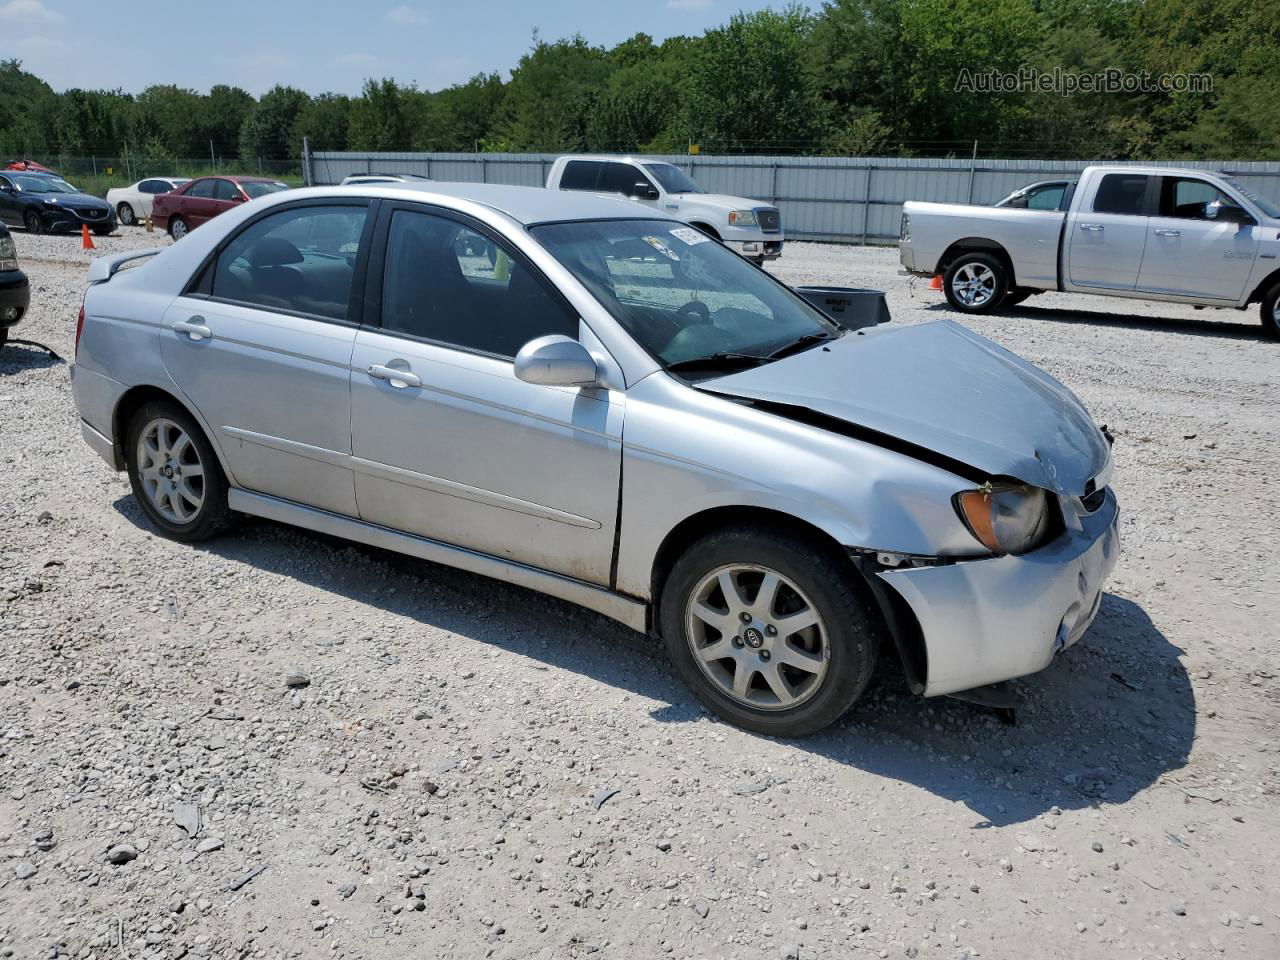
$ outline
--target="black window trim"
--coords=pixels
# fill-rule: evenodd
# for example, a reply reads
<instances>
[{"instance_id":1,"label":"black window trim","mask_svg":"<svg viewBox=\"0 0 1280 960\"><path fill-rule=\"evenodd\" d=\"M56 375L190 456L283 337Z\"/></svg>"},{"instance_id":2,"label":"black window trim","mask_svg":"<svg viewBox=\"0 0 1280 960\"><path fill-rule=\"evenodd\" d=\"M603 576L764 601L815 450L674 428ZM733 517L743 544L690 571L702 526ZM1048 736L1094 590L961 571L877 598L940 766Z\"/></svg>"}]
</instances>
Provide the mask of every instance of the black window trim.
<instances>
[{"instance_id":1,"label":"black window trim","mask_svg":"<svg viewBox=\"0 0 1280 960\"><path fill-rule=\"evenodd\" d=\"M262 311L275 314L354 328L361 327L360 306L364 296L365 280L373 238L372 232L378 216L378 208L382 201L373 198L336 197L304 199L269 207L255 215L226 237L208 254L182 291L183 297ZM283 212L309 207L343 207L364 207L368 209L361 235L352 280L346 319L341 319L307 312L265 306L261 304L214 296L211 292L212 278L218 259L226 248L247 229L267 218Z\"/></svg>"},{"instance_id":2,"label":"black window trim","mask_svg":"<svg viewBox=\"0 0 1280 960\"><path fill-rule=\"evenodd\" d=\"M528 270L578 324L575 338L581 342L583 320L581 314L550 279L518 247L487 224L460 211L427 203L404 200L382 201L377 218L378 222L370 251L366 278L362 326L388 336L498 361L513 366L514 357L386 328L382 325L382 305L387 251L391 221L395 212L404 211L427 214L453 221L508 250L520 267Z\"/></svg>"}]
</instances>

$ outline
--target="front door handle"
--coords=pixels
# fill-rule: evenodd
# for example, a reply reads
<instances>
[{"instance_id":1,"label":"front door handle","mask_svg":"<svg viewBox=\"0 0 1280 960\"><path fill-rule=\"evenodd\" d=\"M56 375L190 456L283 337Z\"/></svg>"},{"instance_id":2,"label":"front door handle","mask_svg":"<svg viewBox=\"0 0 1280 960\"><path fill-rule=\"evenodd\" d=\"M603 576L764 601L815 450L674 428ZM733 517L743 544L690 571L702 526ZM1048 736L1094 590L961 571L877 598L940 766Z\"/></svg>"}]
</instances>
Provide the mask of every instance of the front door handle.
<instances>
[{"instance_id":1,"label":"front door handle","mask_svg":"<svg viewBox=\"0 0 1280 960\"><path fill-rule=\"evenodd\" d=\"M1155 235L1165 237L1180 237L1180 231L1175 229L1155 229L1154 231Z\"/></svg>"},{"instance_id":2,"label":"front door handle","mask_svg":"<svg viewBox=\"0 0 1280 960\"><path fill-rule=\"evenodd\" d=\"M1104 226L1102 224L1090 223L1080 223L1080 230L1091 232L1100 232L1104 230Z\"/></svg>"},{"instance_id":3,"label":"front door handle","mask_svg":"<svg viewBox=\"0 0 1280 960\"><path fill-rule=\"evenodd\" d=\"M408 370L389 365L371 364L367 369L368 375L373 378L387 381L393 388L402 389L408 387L422 387L422 381L420 377Z\"/></svg>"},{"instance_id":4,"label":"front door handle","mask_svg":"<svg viewBox=\"0 0 1280 960\"><path fill-rule=\"evenodd\" d=\"M188 335L191 340L211 339L213 335L211 329L205 325L203 316L192 316L188 321L178 321L173 324L174 330Z\"/></svg>"}]
</instances>

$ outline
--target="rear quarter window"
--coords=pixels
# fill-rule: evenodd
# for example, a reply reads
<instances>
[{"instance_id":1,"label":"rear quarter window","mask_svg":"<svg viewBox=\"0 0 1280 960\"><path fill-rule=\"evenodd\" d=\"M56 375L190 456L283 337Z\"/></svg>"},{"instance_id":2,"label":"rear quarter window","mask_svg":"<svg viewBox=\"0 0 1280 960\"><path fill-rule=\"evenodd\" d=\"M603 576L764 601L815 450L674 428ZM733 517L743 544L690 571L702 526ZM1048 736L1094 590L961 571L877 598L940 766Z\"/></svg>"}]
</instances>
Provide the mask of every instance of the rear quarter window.
<instances>
[{"instance_id":1,"label":"rear quarter window","mask_svg":"<svg viewBox=\"0 0 1280 960\"><path fill-rule=\"evenodd\" d=\"M599 182L602 168L604 164L598 161L571 160L567 162L563 173L561 177L560 188L566 190L573 190L594 191L599 189Z\"/></svg>"}]
</instances>

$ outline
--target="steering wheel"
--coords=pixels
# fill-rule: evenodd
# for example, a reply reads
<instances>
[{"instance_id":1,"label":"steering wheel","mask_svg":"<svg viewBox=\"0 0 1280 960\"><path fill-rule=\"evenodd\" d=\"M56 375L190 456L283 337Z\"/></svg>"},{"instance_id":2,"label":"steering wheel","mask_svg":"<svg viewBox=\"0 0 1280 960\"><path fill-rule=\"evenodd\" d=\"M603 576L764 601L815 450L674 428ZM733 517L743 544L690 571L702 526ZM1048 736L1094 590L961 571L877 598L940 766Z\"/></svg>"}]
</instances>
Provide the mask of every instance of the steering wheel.
<instances>
[{"instance_id":1,"label":"steering wheel","mask_svg":"<svg viewBox=\"0 0 1280 960\"><path fill-rule=\"evenodd\" d=\"M681 317L687 314L697 318L699 323L711 323L711 316L709 308L703 302L695 300L690 300L675 311L676 317Z\"/></svg>"}]
</instances>

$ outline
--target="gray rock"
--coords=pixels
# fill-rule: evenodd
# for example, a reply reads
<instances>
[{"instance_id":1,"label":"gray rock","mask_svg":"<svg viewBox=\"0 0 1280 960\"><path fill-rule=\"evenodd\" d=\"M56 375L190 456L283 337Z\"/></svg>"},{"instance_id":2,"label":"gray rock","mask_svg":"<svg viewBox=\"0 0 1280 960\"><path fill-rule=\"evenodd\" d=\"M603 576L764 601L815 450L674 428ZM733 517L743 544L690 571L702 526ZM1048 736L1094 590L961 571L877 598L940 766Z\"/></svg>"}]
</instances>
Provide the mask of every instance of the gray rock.
<instances>
[{"instance_id":1,"label":"gray rock","mask_svg":"<svg viewBox=\"0 0 1280 960\"><path fill-rule=\"evenodd\" d=\"M126 843L116 845L109 849L106 855L107 862L117 865L122 865L136 859L138 855L138 851L135 846Z\"/></svg>"},{"instance_id":2,"label":"gray rock","mask_svg":"<svg viewBox=\"0 0 1280 960\"><path fill-rule=\"evenodd\" d=\"M1095 852L1100 853L1104 850L1103 844L1099 841L1096 840L1091 843L1091 849Z\"/></svg>"},{"instance_id":3,"label":"gray rock","mask_svg":"<svg viewBox=\"0 0 1280 960\"><path fill-rule=\"evenodd\" d=\"M309 686L310 679L301 666L294 666L288 668L285 675L285 686L289 688L303 688Z\"/></svg>"},{"instance_id":4,"label":"gray rock","mask_svg":"<svg viewBox=\"0 0 1280 960\"><path fill-rule=\"evenodd\" d=\"M344 884L338 888L338 893L341 898L346 899L350 898L355 893L357 888L354 884Z\"/></svg>"},{"instance_id":5,"label":"gray rock","mask_svg":"<svg viewBox=\"0 0 1280 960\"><path fill-rule=\"evenodd\" d=\"M669 852L672 848L672 844L670 840L664 839L660 839L655 845L657 849L663 852Z\"/></svg>"},{"instance_id":6,"label":"gray rock","mask_svg":"<svg viewBox=\"0 0 1280 960\"><path fill-rule=\"evenodd\" d=\"M1170 912L1177 916L1185 916L1187 911L1186 904L1180 901L1171 905Z\"/></svg>"},{"instance_id":7,"label":"gray rock","mask_svg":"<svg viewBox=\"0 0 1280 960\"><path fill-rule=\"evenodd\" d=\"M692 907L699 917L704 919L708 916L710 909L710 904L702 898L694 899Z\"/></svg>"},{"instance_id":8,"label":"gray rock","mask_svg":"<svg viewBox=\"0 0 1280 960\"><path fill-rule=\"evenodd\" d=\"M35 876L38 871L37 867L29 861L21 861L16 865L15 874L18 880L25 880Z\"/></svg>"},{"instance_id":9,"label":"gray rock","mask_svg":"<svg viewBox=\"0 0 1280 960\"><path fill-rule=\"evenodd\" d=\"M196 852L202 854L215 851L221 849L224 844L223 839L216 837L209 837L200 841L197 845Z\"/></svg>"},{"instance_id":10,"label":"gray rock","mask_svg":"<svg viewBox=\"0 0 1280 960\"><path fill-rule=\"evenodd\" d=\"M199 805L190 803L180 803L175 805L173 814L175 824L184 830L191 839L199 833L201 818Z\"/></svg>"}]
</instances>

